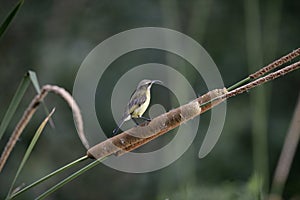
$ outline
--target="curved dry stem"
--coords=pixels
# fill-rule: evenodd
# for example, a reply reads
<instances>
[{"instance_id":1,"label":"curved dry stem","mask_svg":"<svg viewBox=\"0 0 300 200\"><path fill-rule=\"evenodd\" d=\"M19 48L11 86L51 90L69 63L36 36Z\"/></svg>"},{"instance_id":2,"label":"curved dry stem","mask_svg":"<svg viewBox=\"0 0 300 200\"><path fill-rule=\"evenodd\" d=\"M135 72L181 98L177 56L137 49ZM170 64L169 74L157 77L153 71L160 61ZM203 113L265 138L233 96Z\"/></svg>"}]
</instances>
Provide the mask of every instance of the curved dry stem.
<instances>
[{"instance_id":1,"label":"curved dry stem","mask_svg":"<svg viewBox=\"0 0 300 200\"><path fill-rule=\"evenodd\" d=\"M86 149L90 148L87 140L85 136L83 125L83 121L80 109L76 102L69 92L68 92L63 88L53 85L45 85L43 88L46 90L53 92L61 96L68 104L72 110L74 119L75 121L75 125L77 129L78 134L82 142Z\"/></svg>"},{"instance_id":2,"label":"curved dry stem","mask_svg":"<svg viewBox=\"0 0 300 200\"><path fill-rule=\"evenodd\" d=\"M21 119L15 128L0 158L0 172L1 172L11 152L19 138L24 129L30 120L40 104L49 92L53 92L61 96L68 104L71 108L73 112L75 123L77 130L79 136L84 145L88 150L89 146L89 145L85 137L84 131L83 128L83 122L79 107L71 95L64 89L60 87L52 85L47 85L43 86L40 93L35 96L28 107L25 111Z\"/></svg>"}]
</instances>

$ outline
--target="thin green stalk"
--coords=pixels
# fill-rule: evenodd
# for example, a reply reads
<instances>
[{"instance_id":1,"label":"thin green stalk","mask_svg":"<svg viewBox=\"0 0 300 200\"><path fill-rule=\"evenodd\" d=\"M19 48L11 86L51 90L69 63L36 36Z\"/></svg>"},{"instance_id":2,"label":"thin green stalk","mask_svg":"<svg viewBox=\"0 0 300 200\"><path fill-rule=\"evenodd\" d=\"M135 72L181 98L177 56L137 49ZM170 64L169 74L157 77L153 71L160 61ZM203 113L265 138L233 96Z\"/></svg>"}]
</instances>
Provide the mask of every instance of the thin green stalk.
<instances>
[{"instance_id":1,"label":"thin green stalk","mask_svg":"<svg viewBox=\"0 0 300 200\"><path fill-rule=\"evenodd\" d=\"M248 77L242 80L237 83L236 83L228 88L227 89L228 93L229 92L243 85L251 80L251 79L252 78ZM214 101L219 99L219 97L216 97L208 101L201 104L200 107L206 106L211 103L214 102Z\"/></svg>"},{"instance_id":2,"label":"thin green stalk","mask_svg":"<svg viewBox=\"0 0 300 200\"><path fill-rule=\"evenodd\" d=\"M45 198L63 186L79 176L90 169L91 169L96 166L108 157L104 157L104 158L93 161L93 162L79 170L63 180L57 184L55 185L51 188L36 198L36 200L44 199Z\"/></svg>"},{"instance_id":3,"label":"thin green stalk","mask_svg":"<svg viewBox=\"0 0 300 200\"><path fill-rule=\"evenodd\" d=\"M0 127L0 141L4 133L16 110L28 87L30 83L30 80L28 72L24 77L19 85L17 90L7 110L3 119L2 120Z\"/></svg>"},{"instance_id":4,"label":"thin green stalk","mask_svg":"<svg viewBox=\"0 0 300 200\"><path fill-rule=\"evenodd\" d=\"M86 155L68 164L53 172L45 176L31 184L19 191L13 194L9 197L9 199L13 199L18 196L24 192L37 185L41 183L55 175L56 175L65 170L79 163L80 162L85 160L88 159L88 156Z\"/></svg>"},{"instance_id":5,"label":"thin green stalk","mask_svg":"<svg viewBox=\"0 0 300 200\"><path fill-rule=\"evenodd\" d=\"M52 114L54 113L55 109L53 109L50 114L46 117L39 127L34 135L29 146L26 151L25 155L24 155L20 165L15 176L13 181L10 187L9 191L7 195L7 199L11 193L15 183L18 177L24 166L30 155L40 136Z\"/></svg>"},{"instance_id":6,"label":"thin green stalk","mask_svg":"<svg viewBox=\"0 0 300 200\"><path fill-rule=\"evenodd\" d=\"M38 104L30 104L28 108L25 111L21 119L15 128L1 155L0 160L0 172L1 172L8 158L18 139L22 133L24 129L29 122L32 116L36 110L39 102L36 103ZM5 131L13 115L20 101L24 95L24 93L28 87L29 86L25 84L25 86L21 85L22 86L18 88L21 90L17 92L16 100L17 101L12 104L11 105L7 112L9 114L2 120L4 121L3 130L0 126L1 131ZM39 88L39 87L35 73L36 72L30 71L28 71L25 77L25 80L30 79L35 88ZM35 99L32 100L35 101Z\"/></svg>"},{"instance_id":7,"label":"thin green stalk","mask_svg":"<svg viewBox=\"0 0 300 200\"><path fill-rule=\"evenodd\" d=\"M40 89L38 81L35 72L29 70L24 76L16 91L14 96L7 110L3 119L2 120L0 127L0 141L2 137L15 112L18 107L20 102L24 95L31 81L37 93L40 93ZM49 111L44 103L43 103L46 114L49 115ZM54 126L52 120L50 118L50 123L53 128Z\"/></svg>"},{"instance_id":8,"label":"thin green stalk","mask_svg":"<svg viewBox=\"0 0 300 200\"><path fill-rule=\"evenodd\" d=\"M233 85L227 88L227 91L230 91L235 89L242 85L243 85L251 80L251 79L252 78L248 77L242 80L237 83L236 83Z\"/></svg>"}]
</instances>

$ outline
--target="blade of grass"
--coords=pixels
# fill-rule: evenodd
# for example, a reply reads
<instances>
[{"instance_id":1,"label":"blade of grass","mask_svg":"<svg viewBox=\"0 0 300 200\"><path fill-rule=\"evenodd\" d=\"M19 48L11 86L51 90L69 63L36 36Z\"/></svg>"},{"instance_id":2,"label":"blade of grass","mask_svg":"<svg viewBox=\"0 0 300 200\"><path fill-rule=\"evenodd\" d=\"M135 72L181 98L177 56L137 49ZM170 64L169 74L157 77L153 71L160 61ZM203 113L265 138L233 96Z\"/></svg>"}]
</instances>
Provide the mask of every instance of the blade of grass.
<instances>
[{"instance_id":1,"label":"blade of grass","mask_svg":"<svg viewBox=\"0 0 300 200\"><path fill-rule=\"evenodd\" d=\"M234 90L235 89L242 85L243 85L250 81L251 79L252 78L248 77L242 80L237 83L236 83L233 85L227 88L228 91Z\"/></svg>"},{"instance_id":2,"label":"blade of grass","mask_svg":"<svg viewBox=\"0 0 300 200\"><path fill-rule=\"evenodd\" d=\"M15 182L17 179L20 173L29 157L35 145L41 134L44 129L45 126L54 112L55 111L55 107L47 117L46 117L37 130L28 148L27 149L25 154L23 158L15 176L8 193L7 198L8 198L14 186Z\"/></svg>"},{"instance_id":3,"label":"blade of grass","mask_svg":"<svg viewBox=\"0 0 300 200\"><path fill-rule=\"evenodd\" d=\"M31 104L32 107L25 110L25 111L21 119L17 125L16 126L12 134L3 151L0 157L0 172L1 172L10 154L22 132L25 127L30 120L32 116L40 102L36 103L38 104L32 105ZM26 78L27 76L30 81L31 79L34 85L36 80L34 80L36 77L34 72L30 71L26 74ZM4 120L6 125L4 127L8 125L8 122L10 122L10 120L8 121ZM13 114L12 112L8 112L11 116L12 118ZM19 103L24 94L23 92L23 94L19 99ZM25 89L23 91L25 92L27 88L26 86ZM17 107L18 106L15 106L15 110ZM4 131L6 129L5 127Z\"/></svg>"},{"instance_id":4,"label":"blade of grass","mask_svg":"<svg viewBox=\"0 0 300 200\"><path fill-rule=\"evenodd\" d=\"M43 199L45 198L63 186L79 176L90 169L91 169L96 166L108 157L104 157L104 158L96 160L92 162L86 166L82 168L76 172L72 174L71 175L60 182L52 187L48 190L36 198L36 200Z\"/></svg>"},{"instance_id":5,"label":"blade of grass","mask_svg":"<svg viewBox=\"0 0 300 200\"><path fill-rule=\"evenodd\" d=\"M25 192L31 188L43 182L65 170L73 166L74 166L80 162L90 158L86 155L82 157L62 167L47 175L36 181L22 189L12 194L9 198L9 199L13 199L18 196Z\"/></svg>"},{"instance_id":6,"label":"blade of grass","mask_svg":"<svg viewBox=\"0 0 300 200\"><path fill-rule=\"evenodd\" d=\"M0 128L0 141L7 127L10 122L12 117L14 114L30 83L30 80L38 94L39 92L40 94L40 87L38 82L37 77L35 72L29 70L25 75L18 87L18 88L9 106L1 123ZM46 114L49 115L49 111L46 106L44 102L43 103L43 104ZM53 128L54 126L54 124L52 120L50 118L50 123Z\"/></svg>"},{"instance_id":7,"label":"blade of grass","mask_svg":"<svg viewBox=\"0 0 300 200\"><path fill-rule=\"evenodd\" d=\"M28 71L30 79L37 93L39 94L41 90L40 91L40 86L35 72L30 70ZM49 111L44 101L42 101L42 104L44 109L47 116L49 115ZM49 122L52 128L56 127L55 126L53 121L50 117Z\"/></svg>"},{"instance_id":8,"label":"blade of grass","mask_svg":"<svg viewBox=\"0 0 300 200\"><path fill-rule=\"evenodd\" d=\"M29 69L28 73L31 81L37 93L40 93L40 86L35 72L30 70Z\"/></svg>"},{"instance_id":9,"label":"blade of grass","mask_svg":"<svg viewBox=\"0 0 300 200\"><path fill-rule=\"evenodd\" d=\"M0 128L0 141L6 129L20 102L24 94L28 87L30 82L29 73L26 73L26 74L19 85L17 90L9 106L1 123Z\"/></svg>"},{"instance_id":10,"label":"blade of grass","mask_svg":"<svg viewBox=\"0 0 300 200\"><path fill-rule=\"evenodd\" d=\"M5 32L18 12L20 8L24 1L25 0L20 0L16 5L12 11L11 9L11 11L2 23L0 27L0 39L2 36Z\"/></svg>"}]
</instances>

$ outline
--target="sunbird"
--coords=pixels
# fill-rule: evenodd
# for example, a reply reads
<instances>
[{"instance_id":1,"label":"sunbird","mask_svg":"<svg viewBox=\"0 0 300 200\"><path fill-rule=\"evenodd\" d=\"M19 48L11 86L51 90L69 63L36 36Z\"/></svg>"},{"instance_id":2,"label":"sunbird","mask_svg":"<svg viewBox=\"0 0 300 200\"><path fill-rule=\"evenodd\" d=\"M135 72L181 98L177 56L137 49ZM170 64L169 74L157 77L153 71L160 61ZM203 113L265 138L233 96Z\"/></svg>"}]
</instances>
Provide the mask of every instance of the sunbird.
<instances>
[{"instance_id":1,"label":"sunbird","mask_svg":"<svg viewBox=\"0 0 300 200\"><path fill-rule=\"evenodd\" d=\"M113 134L116 135L116 134L119 130L125 121L127 121L131 119L137 124L135 125L139 125L136 120L138 118L145 119L143 120L151 121L151 120L142 116L147 109L149 105L151 96L150 91L151 87L154 83L163 84L163 82L159 80L149 80L145 79L145 80L140 81L136 89L133 93L130 98L130 100L125 109L123 116L118 125L113 131Z\"/></svg>"}]
</instances>

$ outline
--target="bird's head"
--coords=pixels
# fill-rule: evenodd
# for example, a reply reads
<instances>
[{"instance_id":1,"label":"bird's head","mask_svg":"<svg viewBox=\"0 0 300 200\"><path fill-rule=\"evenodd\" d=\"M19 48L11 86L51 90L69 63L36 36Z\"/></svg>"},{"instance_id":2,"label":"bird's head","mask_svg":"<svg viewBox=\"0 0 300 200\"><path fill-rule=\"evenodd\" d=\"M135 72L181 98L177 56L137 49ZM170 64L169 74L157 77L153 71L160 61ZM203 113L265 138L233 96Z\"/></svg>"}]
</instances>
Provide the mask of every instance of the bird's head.
<instances>
[{"instance_id":1,"label":"bird's head","mask_svg":"<svg viewBox=\"0 0 300 200\"><path fill-rule=\"evenodd\" d=\"M137 87L138 88L144 87L149 88L153 85L152 84L156 83L159 84L163 84L163 82L159 80L151 80L145 79L141 81L140 82Z\"/></svg>"}]
</instances>

